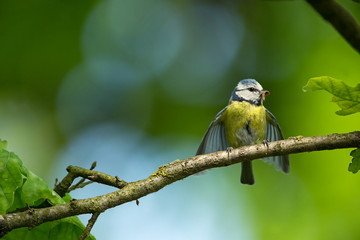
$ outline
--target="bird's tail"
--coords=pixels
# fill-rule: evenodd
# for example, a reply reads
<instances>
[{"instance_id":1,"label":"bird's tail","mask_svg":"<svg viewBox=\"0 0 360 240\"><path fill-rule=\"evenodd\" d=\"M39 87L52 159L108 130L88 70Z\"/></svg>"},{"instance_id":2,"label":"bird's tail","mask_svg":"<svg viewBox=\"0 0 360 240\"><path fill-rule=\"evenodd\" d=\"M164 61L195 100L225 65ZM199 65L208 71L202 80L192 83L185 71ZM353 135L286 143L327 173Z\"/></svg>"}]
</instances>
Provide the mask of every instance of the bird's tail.
<instances>
[{"instance_id":1,"label":"bird's tail","mask_svg":"<svg viewBox=\"0 0 360 240\"><path fill-rule=\"evenodd\" d=\"M242 162L241 178L240 180L242 184L246 184L253 185L254 183L254 177L252 167L252 162L250 161L244 161L246 162Z\"/></svg>"}]
</instances>

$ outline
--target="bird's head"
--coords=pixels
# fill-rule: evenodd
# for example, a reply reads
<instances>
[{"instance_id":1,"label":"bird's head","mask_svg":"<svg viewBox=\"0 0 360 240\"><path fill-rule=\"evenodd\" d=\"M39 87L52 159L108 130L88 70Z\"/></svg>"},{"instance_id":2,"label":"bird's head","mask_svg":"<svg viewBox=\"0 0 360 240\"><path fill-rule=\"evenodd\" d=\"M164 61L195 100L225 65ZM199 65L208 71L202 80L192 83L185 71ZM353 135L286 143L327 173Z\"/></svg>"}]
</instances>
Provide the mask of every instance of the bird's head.
<instances>
[{"instance_id":1,"label":"bird's head","mask_svg":"<svg viewBox=\"0 0 360 240\"><path fill-rule=\"evenodd\" d=\"M230 101L245 101L258 106L262 105L262 104L265 99L266 95L270 95L270 92L267 90L263 90L262 86L255 80L253 79L243 79L245 80L241 80L235 88L230 99Z\"/></svg>"}]
</instances>

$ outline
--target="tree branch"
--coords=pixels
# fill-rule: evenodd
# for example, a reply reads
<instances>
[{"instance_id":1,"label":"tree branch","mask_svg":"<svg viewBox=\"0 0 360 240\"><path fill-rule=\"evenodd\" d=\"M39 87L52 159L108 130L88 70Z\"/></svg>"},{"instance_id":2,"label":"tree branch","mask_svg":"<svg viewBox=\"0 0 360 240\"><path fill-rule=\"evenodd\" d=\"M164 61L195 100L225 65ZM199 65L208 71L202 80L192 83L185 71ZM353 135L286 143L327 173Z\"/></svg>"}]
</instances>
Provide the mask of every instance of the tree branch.
<instances>
[{"instance_id":1,"label":"tree branch","mask_svg":"<svg viewBox=\"0 0 360 240\"><path fill-rule=\"evenodd\" d=\"M92 182L96 182L107 185L119 188L120 189L128 183L116 177L113 177L107 174L83 168L74 166L68 166L67 169L68 173L62 181L61 181L55 186L54 191L58 193L62 198L67 193L76 188L81 187L85 184L86 186L89 182L84 183L82 180L87 179ZM83 177L83 178L80 182L71 187L71 185L77 177Z\"/></svg>"},{"instance_id":2,"label":"tree branch","mask_svg":"<svg viewBox=\"0 0 360 240\"><path fill-rule=\"evenodd\" d=\"M89 235L91 230L100 214L101 213L93 213L92 217L89 220L87 225L85 229L79 238L79 240L83 240L87 238Z\"/></svg>"},{"instance_id":3,"label":"tree branch","mask_svg":"<svg viewBox=\"0 0 360 240\"><path fill-rule=\"evenodd\" d=\"M348 11L335 1L331 0L306 0L316 11L336 29L355 50L360 54L360 26L352 15Z\"/></svg>"},{"instance_id":4,"label":"tree branch","mask_svg":"<svg viewBox=\"0 0 360 240\"><path fill-rule=\"evenodd\" d=\"M343 134L334 134L322 136L308 137L297 137L274 142L269 142L267 146L263 144L242 147L234 149L230 152L222 151L204 155L197 156L182 160L178 160L160 167L157 171L145 179L138 181L125 184L122 189L104 195L86 199L70 201L70 203L39 209L31 209L21 212L0 215L0 234L3 235L15 228L26 227L34 227L44 222L87 213L98 213L122 204L128 202L136 200L149 194L157 191L174 182L207 169L226 166L242 162L264 157L305 152L360 147L360 131Z\"/></svg>"},{"instance_id":5,"label":"tree branch","mask_svg":"<svg viewBox=\"0 0 360 240\"><path fill-rule=\"evenodd\" d=\"M128 183L118 178L117 176L113 177L107 174L96 171L85 169L80 167L72 166L68 166L67 169L68 172L92 181L111 186L118 188L122 188Z\"/></svg>"}]
</instances>

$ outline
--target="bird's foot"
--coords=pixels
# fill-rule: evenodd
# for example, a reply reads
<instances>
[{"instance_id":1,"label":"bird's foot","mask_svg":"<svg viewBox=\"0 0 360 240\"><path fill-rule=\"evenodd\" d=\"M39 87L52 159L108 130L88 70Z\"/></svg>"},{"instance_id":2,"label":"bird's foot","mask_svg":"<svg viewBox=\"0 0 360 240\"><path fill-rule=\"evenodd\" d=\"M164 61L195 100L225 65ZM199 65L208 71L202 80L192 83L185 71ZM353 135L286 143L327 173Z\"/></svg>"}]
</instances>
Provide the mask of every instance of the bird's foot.
<instances>
[{"instance_id":1,"label":"bird's foot","mask_svg":"<svg viewBox=\"0 0 360 240\"><path fill-rule=\"evenodd\" d=\"M263 141L263 145L265 145L268 149L269 147L268 142L270 142L266 139L264 140Z\"/></svg>"},{"instance_id":2,"label":"bird's foot","mask_svg":"<svg viewBox=\"0 0 360 240\"><path fill-rule=\"evenodd\" d=\"M226 152L227 150L228 156L228 160L229 158L229 156L231 152L233 149L233 147L227 147Z\"/></svg>"}]
</instances>

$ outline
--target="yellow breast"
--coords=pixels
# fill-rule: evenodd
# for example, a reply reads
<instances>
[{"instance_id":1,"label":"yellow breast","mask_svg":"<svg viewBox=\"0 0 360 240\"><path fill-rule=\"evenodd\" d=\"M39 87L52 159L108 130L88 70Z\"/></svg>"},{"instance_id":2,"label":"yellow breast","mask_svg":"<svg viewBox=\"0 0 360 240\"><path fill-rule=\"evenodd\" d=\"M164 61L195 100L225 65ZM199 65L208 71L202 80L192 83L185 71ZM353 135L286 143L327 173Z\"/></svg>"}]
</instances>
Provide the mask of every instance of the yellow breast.
<instances>
[{"instance_id":1,"label":"yellow breast","mask_svg":"<svg viewBox=\"0 0 360 240\"><path fill-rule=\"evenodd\" d=\"M247 102L242 102L234 101L229 104L226 110L223 114L220 120L224 123L225 128L226 136L229 146L234 148L246 145L256 144L261 143L265 139L266 129L266 112L264 106L256 106Z\"/></svg>"}]
</instances>

